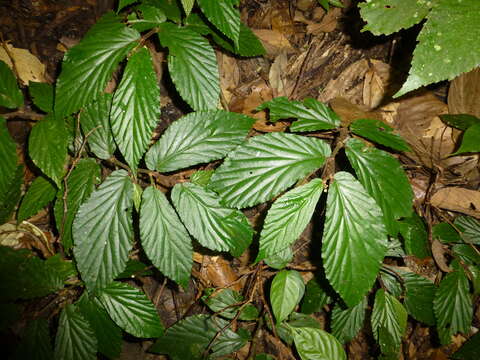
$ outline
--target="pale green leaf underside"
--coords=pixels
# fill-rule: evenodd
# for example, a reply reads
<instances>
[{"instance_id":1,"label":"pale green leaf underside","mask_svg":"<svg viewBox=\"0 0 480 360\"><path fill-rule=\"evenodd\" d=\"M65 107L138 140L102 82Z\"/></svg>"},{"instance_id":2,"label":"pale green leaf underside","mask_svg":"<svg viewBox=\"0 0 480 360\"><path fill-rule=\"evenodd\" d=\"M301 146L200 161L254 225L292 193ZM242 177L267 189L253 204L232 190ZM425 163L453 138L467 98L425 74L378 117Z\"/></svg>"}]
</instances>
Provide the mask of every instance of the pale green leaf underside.
<instances>
[{"instance_id":1,"label":"pale green leaf underside","mask_svg":"<svg viewBox=\"0 0 480 360\"><path fill-rule=\"evenodd\" d=\"M146 254L152 262L163 274L185 287L188 285L192 264L193 251L190 237L174 210L163 193L153 187L149 187L143 191L140 215L140 236L143 248Z\"/></svg>"},{"instance_id":2,"label":"pale green leaf underside","mask_svg":"<svg viewBox=\"0 0 480 360\"><path fill-rule=\"evenodd\" d=\"M56 194L57 190L54 184L42 176L38 176L31 184L21 202L20 207L18 211L17 218L18 222L25 220L36 214L44 207L54 199Z\"/></svg>"},{"instance_id":3,"label":"pale green leaf underside","mask_svg":"<svg viewBox=\"0 0 480 360\"><path fill-rule=\"evenodd\" d=\"M295 182L320 168L330 154L330 148L324 141L310 137L281 133L271 133L264 135L252 137L233 151L216 171L212 177L209 186L218 192L228 206L242 208L252 206L270 200L279 193L295 183Z\"/></svg>"},{"instance_id":4,"label":"pale green leaf underside","mask_svg":"<svg viewBox=\"0 0 480 360\"><path fill-rule=\"evenodd\" d=\"M46 175L55 182L59 188L61 185L61 181L65 171L64 166L67 156L68 134L63 119L57 119L51 114L35 124L30 134L28 148L29 154L34 164Z\"/></svg>"},{"instance_id":5,"label":"pale green leaf underside","mask_svg":"<svg viewBox=\"0 0 480 360\"><path fill-rule=\"evenodd\" d=\"M274 316L275 316L277 324L279 324L288 317L298 304L303 296L305 291L305 286L301 276L296 270L283 270L275 276L272 282L270 292L270 299Z\"/></svg>"},{"instance_id":6,"label":"pale green leaf underside","mask_svg":"<svg viewBox=\"0 0 480 360\"><path fill-rule=\"evenodd\" d=\"M98 158L106 160L112 157L116 147L110 125L110 112L112 100L112 94L104 93L97 97L97 99L86 106L80 116L80 121L83 132L86 137L88 134L87 141L90 149Z\"/></svg>"},{"instance_id":7,"label":"pale green leaf underside","mask_svg":"<svg viewBox=\"0 0 480 360\"><path fill-rule=\"evenodd\" d=\"M407 312L400 302L393 296L381 289L376 292L374 308L372 314L371 323L374 336L384 353L388 353L385 343L392 341L396 352L400 347L402 339L405 333L407 322ZM390 341L386 341L382 337L385 330L388 335L387 336Z\"/></svg>"},{"instance_id":8,"label":"pale green leaf underside","mask_svg":"<svg viewBox=\"0 0 480 360\"><path fill-rule=\"evenodd\" d=\"M60 317L58 329L55 342L55 360L93 360L97 359L97 340L93 331L90 325L80 313L77 309L75 305L69 304L63 309Z\"/></svg>"},{"instance_id":9,"label":"pale green leaf underside","mask_svg":"<svg viewBox=\"0 0 480 360\"><path fill-rule=\"evenodd\" d=\"M133 203L133 186L125 169L113 172L90 197L86 202L81 205L73 224L74 253L81 276L89 292L101 289L108 285L113 279L123 271L126 265L128 254L132 246L133 234L131 214Z\"/></svg>"},{"instance_id":10,"label":"pale green leaf underside","mask_svg":"<svg viewBox=\"0 0 480 360\"><path fill-rule=\"evenodd\" d=\"M189 114L174 122L165 132L159 140L148 152L146 156L146 164L149 169L164 172L168 172L177 170L201 163L205 163L222 158L244 140L255 120L245 115L219 110L211 111L203 111Z\"/></svg>"},{"instance_id":11,"label":"pale green leaf underside","mask_svg":"<svg viewBox=\"0 0 480 360\"><path fill-rule=\"evenodd\" d=\"M346 360L347 358L344 350L340 342L335 337L323 330L314 328L293 328L293 336L296 348L302 360Z\"/></svg>"},{"instance_id":12,"label":"pale green leaf underside","mask_svg":"<svg viewBox=\"0 0 480 360\"><path fill-rule=\"evenodd\" d=\"M22 106L24 101L23 95L18 86L17 81L12 71L6 63L0 60L0 107L4 107L12 109Z\"/></svg>"},{"instance_id":13,"label":"pale green leaf underside","mask_svg":"<svg viewBox=\"0 0 480 360\"><path fill-rule=\"evenodd\" d=\"M292 245L305 229L311 218L323 189L322 179L315 179L308 183L293 189L283 195L274 202L265 219L259 242L259 251L256 262L275 254Z\"/></svg>"},{"instance_id":14,"label":"pale green leaf underside","mask_svg":"<svg viewBox=\"0 0 480 360\"><path fill-rule=\"evenodd\" d=\"M10 135L7 127L5 118L0 116L0 182L0 203L3 199L3 196L2 196L9 187L11 182L14 177L17 164L16 146L13 140Z\"/></svg>"},{"instance_id":15,"label":"pale green leaf underside","mask_svg":"<svg viewBox=\"0 0 480 360\"><path fill-rule=\"evenodd\" d=\"M118 88L113 98L111 112L111 125L115 140L121 152L131 169L136 169L139 161L146 150L154 129L157 123L160 113L160 92L150 53L146 48L143 48L130 57Z\"/></svg>"},{"instance_id":16,"label":"pale green leaf underside","mask_svg":"<svg viewBox=\"0 0 480 360\"><path fill-rule=\"evenodd\" d=\"M368 0L359 4L361 16L367 23L362 31L368 30L377 35L383 34L388 35L403 29L409 28L423 20L428 13L432 5L432 1L424 0Z\"/></svg>"},{"instance_id":17,"label":"pale green leaf underside","mask_svg":"<svg viewBox=\"0 0 480 360\"><path fill-rule=\"evenodd\" d=\"M182 6L187 17L189 15L195 2L195 0L181 0Z\"/></svg>"},{"instance_id":18,"label":"pale green leaf underside","mask_svg":"<svg viewBox=\"0 0 480 360\"><path fill-rule=\"evenodd\" d=\"M395 237L398 233L397 224L396 220L403 217L408 217L412 214L413 192L407 177L399 161L391 155L381 150L366 145L363 141L356 139L349 139L346 148L346 154L360 181L367 191L375 200L380 207L383 213L383 217L388 233Z\"/></svg>"},{"instance_id":19,"label":"pale green leaf underside","mask_svg":"<svg viewBox=\"0 0 480 360\"><path fill-rule=\"evenodd\" d=\"M213 49L206 39L196 32L186 28L179 27L170 23L165 23L160 26L159 37L161 44L169 49L168 63L169 73L178 91L184 100L195 110L202 110L215 109L219 100L220 89L218 68L215 53Z\"/></svg>"},{"instance_id":20,"label":"pale green leaf underside","mask_svg":"<svg viewBox=\"0 0 480 360\"><path fill-rule=\"evenodd\" d=\"M332 286L341 296L347 305L351 307L359 303L372 286L374 282L387 249L387 233L382 221L382 215L381 210L374 200L351 174L344 172L339 172L334 175L334 180L330 185L328 194L326 216L322 246L322 255L326 276Z\"/></svg>"},{"instance_id":21,"label":"pale green leaf underside","mask_svg":"<svg viewBox=\"0 0 480 360\"><path fill-rule=\"evenodd\" d=\"M100 181L100 167L93 158L80 160L68 178L67 183L66 213L64 213L65 207L64 198L64 187L57 194L54 210L56 225L57 229L61 235L61 241L65 251L69 252L73 244L72 231L72 227L75 216L79 207L90 195Z\"/></svg>"},{"instance_id":22,"label":"pale green leaf underside","mask_svg":"<svg viewBox=\"0 0 480 360\"><path fill-rule=\"evenodd\" d=\"M434 310L437 321L438 330L443 329L448 336L441 337L442 343L449 343L451 336L458 332L465 333L469 332L473 314L471 297L469 291L469 282L463 270L459 270L448 274L441 282L436 292L434 303Z\"/></svg>"},{"instance_id":23,"label":"pale green leaf underside","mask_svg":"<svg viewBox=\"0 0 480 360\"><path fill-rule=\"evenodd\" d=\"M440 0L427 16L427 20L417 39L419 43L414 52L408 78L399 92L395 96L399 96L423 86L445 80L451 80L458 75L471 70L480 64L480 25L480 1Z\"/></svg>"},{"instance_id":24,"label":"pale green leaf underside","mask_svg":"<svg viewBox=\"0 0 480 360\"><path fill-rule=\"evenodd\" d=\"M195 184L189 183L181 183L174 186L172 193L172 200L183 222L190 233L198 240L200 244L212 250L227 251L231 251L235 256L239 256L248 246L251 242L253 234L253 230L244 214L238 210L228 208L220 204L220 200L215 193Z\"/></svg>"},{"instance_id":25,"label":"pale green leaf underside","mask_svg":"<svg viewBox=\"0 0 480 360\"><path fill-rule=\"evenodd\" d=\"M88 32L81 42L66 53L62 66L62 71L58 79L56 88L55 113L59 117L73 113L96 98L104 89L113 72L118 64L136 44L141 35L135 30L127 27L121 23L121 18L110 12L100 19Z\"/></svg>"},{"instance_id":26,"label":"pale green leaf underside","mask_svg":"<svg viewBox=\"0 0 480 360\"><path fill-rule=\"evenodd\" d=\"M155 307L142 291L125 283L117 282L113 282L99 292L98 297L108 313L115 323L127 332L137 337L146 338L160 337L163 333L164 329Z\"/></svg>"},{"instance_id":27,"label":"pale green leaf underside","mask_svg":"<svg viewBox=\"0 0 480 360\"><path fill-rule=\"evenodd\" d=\"M218 0L214 1L208 0L197 0L202 11L211 23L235 43L238 43L240 28L240 12L233 6L238 1L234 0Z\"/></svg>"},{"instance_id":28,"label":"pale green leaf underside","mask_svg":"<svg viewBox=\"0 0 480 360\"><path fill-rule=\"evenodd\" d=\"M345 343L351 341L358 333L362 329L364 325L366 306L367 308L367 300L366 296L363 300L353 307L345 309L341 309L339 305L335 306L332 312L332 319L331 323L332 333L340 342Z\"/></svg>"}]
</instances>

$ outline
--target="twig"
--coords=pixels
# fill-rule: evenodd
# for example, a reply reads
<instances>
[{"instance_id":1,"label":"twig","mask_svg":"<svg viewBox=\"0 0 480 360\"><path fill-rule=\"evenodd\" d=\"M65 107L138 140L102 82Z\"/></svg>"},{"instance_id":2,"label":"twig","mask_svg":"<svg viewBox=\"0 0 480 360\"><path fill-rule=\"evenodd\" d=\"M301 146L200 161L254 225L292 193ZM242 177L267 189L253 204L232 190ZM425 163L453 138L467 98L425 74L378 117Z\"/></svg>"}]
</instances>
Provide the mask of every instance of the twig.
<instances>
[{"instance_id":1,"label":"twig","mask_svg":"<svg viewBox=\"0 0 480 360\"><path fill-rule=\"evenodd\" d=\"M33 111L22 109L16 111L8 113L1 114L1 116L8 120L8 119L17 118L21 118L27 120L33 121L37 121L42 120L45 116L45 115L37 113Z\"/></svg>"}]
</instances>

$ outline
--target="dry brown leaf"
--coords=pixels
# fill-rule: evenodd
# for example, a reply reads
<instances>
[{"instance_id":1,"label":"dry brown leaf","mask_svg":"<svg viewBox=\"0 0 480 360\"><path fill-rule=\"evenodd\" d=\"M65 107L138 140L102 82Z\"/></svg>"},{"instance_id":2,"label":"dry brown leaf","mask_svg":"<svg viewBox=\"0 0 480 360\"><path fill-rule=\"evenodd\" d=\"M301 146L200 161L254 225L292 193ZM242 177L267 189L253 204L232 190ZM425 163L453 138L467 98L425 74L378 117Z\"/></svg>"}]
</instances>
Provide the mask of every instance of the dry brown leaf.
<instances>
[{"instance_id":1,"label":"dry brown leaf","mask_svg":"<svg viewBox=\"0 0 480 360\"><path fill-rule=\"evenodd\" d=\"M452 269L448 266L446 258L446 251L447 251L443 244L437 239L434 239L431 245L432 255L437 265L443 272L447 272L447 273L452 271Z\"/></svg>"},{"instance_id":2,"label":"dry brown leaf","mask_svg":"<svg viewBox=\"0 0 480 360\"><path fill-rule=\"evenodd\" d=\"M227 103L231 101L233 95L232 91L238 86L240 79L240 71L236 59L233 57L223 53L217 52L217 59L219 67L220 77L220 81L221 89Z\"/></svg>"},{"instance_id":3,"label":"dry brown leaf","mask_svg":"<svg viewBox=\"0 0 480 360\"><path fill-rule=\"evenodd\" d=\"M390 84L390 75L392 70L390 65L377 60L369 60L369 69L365 75L363 86L363 104L370 109L373 109L379 106L387 94L387 90Z\"/></svg>"},{"instance_id":4,"label":"dry brown leaf","mask_svg":"<svg viewBox=\"0 0 480 360\"><path fill-rule=\"evenodd\" d=\"M10 56L12 57L19 77L23 85L28 85L29 81L38 82L46 82L45 75L45 65L40 62L40 60L26 49L16 48L9 44L5 44L8 50L8 54L2 45L0 48L0 60L4 61L12 69L12 62Z\"/></svg>"},{"instance_id":5,"label":"dry brown leaf","mask_svg":"<svg viewBox=\"0 0 480 360\"><path fill-rule=\"evenodd\" d=\"M366 107L359 105L353 104L346 99L339 97L340 98L335 98L330 101L330 105L335 112L340 116L343 125L348 126L353 120L358 119L364 118L375 119L383 121L381 114L377 112L368 111Z\"/></svg>"},{"instance_id":6,"label":"dry brown leaf","mask_svg":"<svg viewBox=\"0 0 480 360\"><path fill-rule=\"evenodd\" d=\"M286 91L287 83L287 70L288 60L285 51L276 57L270 68L269 75L269 82L273 92L273 97L284 96L288 95Z\"/></svg>"},{"instance_id":7,"label":"dry brown leaf","mask_svg":"<svg viewBox=\"0 0 480 360\"><path fill-rule=\"evenodd\" d=\"M294 48L292 46L286 37L280 32L275 30L259 29L254 29L253 31L255 34L261 41L265 49L268 56L275 57L284 52L288 54L295 52Z\"/></svg>"},{"instance_id":8,"label":"dry brown leaf","mask_svg":"<svg viewBox=\"0 0 480 360\"><path fill-rule=\"evenodd\" d=\"M319 35L321 33L326 33L331 32L335 30L338 24L338 20L341 16L341 8L331 8L327 13L322 19L320 23L311 23L307 25L307 34Z\"/></svg>"},{"instance_id":9,"label":"dry brown leaf","mask_svg":"<svg viewBox=\"0 0 480 360\"><path fill-rule=\"evenodd\" d=\"M193 258L194 261L201 264L200 275L205 282L205 283L213 285L215 287L226 288L230 288L239 292L242 288L242 284L238 280L238 276L231 266L231 262L227 261L220 256L209 256L200 254L195 252Z\"/></svg>"},{"instance_id":10,"label":"dry brown leaf","mask_svg":"<svg viewBox=\"0 0 480 360\"><path fill-rule=\"evenodd\" d=\"M454 114L469 114L474 115L480 118L480 67L477 68L467 73L460 75L451 82L448 95L448 103L449 113Z\"/></svg>"},{"instance_id":11,"label":"dry brown leaf","mask_svg":"<svg viewBox=\"0 0 480 360\"><path fill-rule=\"evenodd\" d=\"M436 192L431 198L430 202L433 206L444 209L458 212L478 218L480 218L480 191L477 191L459 187L445 187Z\"/></svg>"},{"instance_id":12,"label":"dry brown leaf","mask_svg":"<svg viewBox=\"0 0 480 360\"><path fill-rule=\"evenodd\" d=\"M261 104L272 99L272 90L263 79L259 78L249 83L247 83L236 89L229 105L230 111L241 113L252 117L256 119L265 119L265 112L256 112L256 108Z\"/></svg>"}]
</instances>

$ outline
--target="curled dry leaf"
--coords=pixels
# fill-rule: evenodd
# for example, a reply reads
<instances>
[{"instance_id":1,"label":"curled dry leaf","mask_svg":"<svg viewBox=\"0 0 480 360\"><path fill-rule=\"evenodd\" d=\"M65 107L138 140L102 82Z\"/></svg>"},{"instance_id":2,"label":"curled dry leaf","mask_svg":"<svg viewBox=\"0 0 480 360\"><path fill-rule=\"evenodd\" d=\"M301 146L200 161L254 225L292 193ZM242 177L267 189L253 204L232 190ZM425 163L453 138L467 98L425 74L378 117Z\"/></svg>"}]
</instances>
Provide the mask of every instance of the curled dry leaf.
<instances>
[{"instance_id":1,"label":"curled dry leaf","mask_svg":"<svg viewBox=\"0 0 480 360\"><path fill-rule=\"evenodd\" d=\"M287 89L293 88L294 84L292 85L287 79L287 67L288 63L287 54L283 52L276 57L270 68L269 75L269 82L273 93L273 97L288 96L290 92L289 93Z\"/></svg>"},{"instance_id":2,"label":"curled dry leaf","mask_svg":"<svg viewBox=\"0 0 480 360\"><path fill-rule=\"evenodd\" d=\"M458 212L475 217L480 219L480 191L477 191L459 187L447 187L441 189L434 194L431 199L430 202L433 206L444 209Z\"/></svg>"},{"instance_id":3,"label":"curled dry leaf","mask_svg":"<svg viewBox=\"0 0 480 360\"><path fill-rule=\"evenodd\" d=\"M232 268L230 263L220 256L212 256L204 255L194 252L193 260L201 265L200 272L201 279L207 284L211 284L215 287L224 288L230 288L239 292L242 288L242 284L238 280L238 276L234 269Z\"/></svg>"},{"instance_id":4,"label":"curled dry leaf","mask_svg":"<svg viewBox=\"0 0 480 360\"><path fill-rule=\"evenodd\" d=\"M443 272L447 272L447 273L452 271L452 269L448 266L446 258L446 250L444 246L438 239L433 239L431 248L433 257L437 265Z\"/></svg>"}]
</instances>

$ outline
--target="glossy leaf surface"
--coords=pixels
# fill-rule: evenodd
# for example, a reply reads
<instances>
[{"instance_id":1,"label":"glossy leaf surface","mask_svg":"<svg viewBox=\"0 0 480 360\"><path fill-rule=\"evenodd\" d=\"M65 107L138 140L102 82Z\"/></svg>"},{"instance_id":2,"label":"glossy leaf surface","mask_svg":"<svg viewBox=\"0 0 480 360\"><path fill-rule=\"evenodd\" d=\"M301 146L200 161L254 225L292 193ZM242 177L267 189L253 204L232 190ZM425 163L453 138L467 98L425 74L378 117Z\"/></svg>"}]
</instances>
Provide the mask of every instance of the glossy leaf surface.
<instances>
[{"instance_id":1,"label":"glossy leaf surface","mask_svg":"<svg viewBox=\"0 0 480 360\"><path fill-rule=\"evenodd\" d=\"M299 303L304 294L305 286L301 276L296 270L283 270L275 276L272 282L270 292L270 299L274 316L278 324L285 320Z\"/></svg>"}]
</instances>

